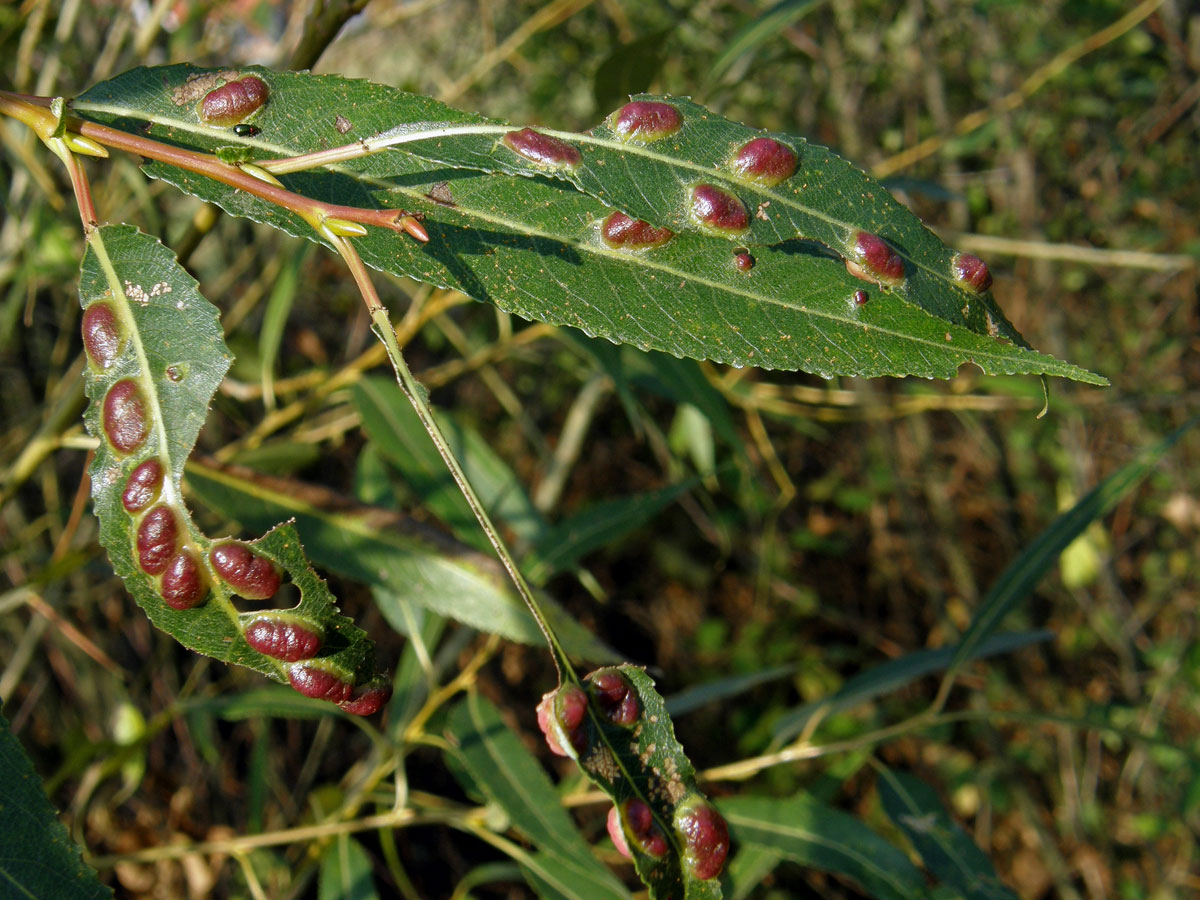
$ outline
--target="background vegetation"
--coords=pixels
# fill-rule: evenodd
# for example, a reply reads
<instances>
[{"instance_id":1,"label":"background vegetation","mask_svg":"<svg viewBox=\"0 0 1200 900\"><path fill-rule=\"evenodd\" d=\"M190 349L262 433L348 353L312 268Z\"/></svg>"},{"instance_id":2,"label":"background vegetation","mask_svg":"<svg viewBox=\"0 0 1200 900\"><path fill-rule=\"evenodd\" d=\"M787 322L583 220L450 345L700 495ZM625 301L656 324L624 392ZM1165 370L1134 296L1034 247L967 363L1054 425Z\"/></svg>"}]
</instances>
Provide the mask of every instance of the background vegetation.
<instances>
[{"instance_id":1,"label":"background vegetation","mask_svg":"<svg viewBox=\"0 0 1200 900\"><path fill-rule=\"evenodd\" d=\"M868 666L955 642L993 578L1063 507L1196 411L1200 379L1199 274L1200 15L1186 2L815 2L715 79L711 68L738 30L767 7L746 1L372 2L340 30L322 3L104 3L28 1L0 8L0 81L19 92L69 95L140 62L297 65L382 81L515 122L586 129L637 88L689 95L735 120L812 137L878 174L953 244L988 259L1004 310L1035 346L1111 377L1110 389L1056 382L1045 418L1037 379L839 381L710 366L685 398L651 359L501 316L488 306L378 277L385 299L419 326L406 353L438 405L483 435L552 522L606 498L647 492L697 474L693 491L548 585L563 605L626 658L652 666L664 696L726 676L767 674L750 692L676 717L677 732L699 770L766 753L787 711L827 695ZM253 835L320 820L345 801L340 786L371 747L367 734L342 720L174 714L179 698L235 696L264 686L255 674L208 664L152 629L108 568L87 509L76 286L81 242L66 180L29 133L5 123L0 234L0 563L0 696L7 716L74 832L121 897L252 896L248 866L271 896L316 896L309 875L321 843L291 844L249 859ZM782 796L804 788L886 831L871 756L926 779L1022 897L1160 898L1198 891L1200 643L1197 633L1200 439L1190 434L1115 512L1076 543L1008 625L1052 630L1053 638L975 667L949 697L949 710L991 713L759 773L746 790ZM381 360L355 291L330 255L214 211L140 175L132 158L89 167L102 216L137 223L175 248L218 306L238 360L201 434L200 451L431 521L419 485L402 479L362 428L351 385ZM451 830L415 828L390 849L369 842L380 885L422 897L449 897L466 872L502 854ZM554 677L545 651L503 644L476 675L479 687L536 746L533 707ZM848 741L924 708L938 688L932 677L828 719L818 734ZM385 663L400 660L406 645L362 586L326 573L346 609L376 636ZM785 864L753 896L858 896L852 886ZM454 793L439 755L408 761L411 784ZM441 646L449 672L478 653L486 639L453 628ZM157 861L131 855L144 848L218 840L234 858L174 852ZM584 803L576 813L588 835L602 834L604 809ZM529 896L511 880L476 889L479 896ZM206 531L220 534L229 517L200 507ZM932 153L897 157L933 137Z\"/></svg>"}]
</instances>

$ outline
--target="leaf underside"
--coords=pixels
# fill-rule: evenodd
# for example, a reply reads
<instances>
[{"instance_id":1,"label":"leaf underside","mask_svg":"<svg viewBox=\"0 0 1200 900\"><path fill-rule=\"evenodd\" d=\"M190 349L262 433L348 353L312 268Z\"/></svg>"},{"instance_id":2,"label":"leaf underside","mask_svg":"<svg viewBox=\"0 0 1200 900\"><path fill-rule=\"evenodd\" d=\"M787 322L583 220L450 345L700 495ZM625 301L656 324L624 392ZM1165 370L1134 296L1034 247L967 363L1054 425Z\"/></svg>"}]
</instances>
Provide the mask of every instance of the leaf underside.
<instances>
[{"instance_id":1,"label":"leaf underside","mask_svg":"<svg viewBox=\"0 0 1200 900\"><path fill-rule=\"evenodd\" d=\"M617 668L638 696L639 712L635 726L625 728L608 720L592 702L589 706L583 750L579 751L577 761L589 779L619 806L634 798L643 802L652 810L655 825L665 837L669 849L664 857L657 859L641 851L636 843L630 842L636 871L656 900L719 900L722 894L719 878L699 879L690 870L680 837L673 824L676 808L701 794L696 788L693 768L678 740L664 701L644 669L626 663Z\"/></svg>"},{"instance_id":2,"label":"leaf underside","mask_svg":"<svg viewBox=\"0 0 1200 900\"><path fill-rule=\"evenodd\" d=\"M279 177L288 188L319 200L369 208L399 208L422 215L431 240L424 246L380 228L354 242L369 266L460 291L528 319L576 327L590 335L692 358L834 375L951 377L968 361L989 374L1047 374L1101 384L1105 379L1027 348L989 295L967 291L950 276L953 253L875 182L828 150L787 135L773 136L796 151L801 166L793 177L773 188L739 182L727 173L730 152L759 133L678 98L648 98L677 106L685 124L675 135L653 143L622 142L605 122L586 134L548 133L577 147L583 160L574 170L536 165L501 142L511 127L384 86L337 77L248 69L269 84L272 97L252 118L258 133L247 137L200 122L194 98L179 104L191 79L216 71L170 66L136 69L96 86L74 101L71 112L82 118L200 151L235 151L259 160L309 153L388 133L403 141L380 153ZM145 171L230 212L318 241L310 226L290 213L212 180L150 161ZM700 232L689 219L686 193L699 179L735 193L753 214L747 232L726 236ZM842 258L859 230L883 235L903 257L907 278L896 288L866 282L848 273ZM681 232L664 246L634 251L611 247L600 236L601 223L614 207ZM750 247L756 264L747 272L734 266L735 249Z\"/></svg>"}]
</instances>

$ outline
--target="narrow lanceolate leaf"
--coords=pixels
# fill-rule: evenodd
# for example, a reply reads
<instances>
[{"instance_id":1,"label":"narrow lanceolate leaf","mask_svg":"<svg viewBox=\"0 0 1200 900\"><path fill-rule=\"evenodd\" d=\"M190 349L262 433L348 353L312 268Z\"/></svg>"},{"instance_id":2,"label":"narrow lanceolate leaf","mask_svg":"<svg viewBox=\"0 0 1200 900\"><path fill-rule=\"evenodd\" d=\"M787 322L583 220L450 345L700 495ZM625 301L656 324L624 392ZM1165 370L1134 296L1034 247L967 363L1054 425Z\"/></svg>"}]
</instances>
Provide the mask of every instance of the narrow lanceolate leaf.
<instances>
[{"instance_id":1,"label":"narrow lanceolate leaf","mask_svg":"<svg viewBox=\"0 0 1200 900\"><path fill-rule=\"evenodd\" d=\"M677 739L663 700L643 669L625 664L592 671L580 685L569 681L544 698L538 710L539 723L553 752L573 757L588 777L613 801L615 810L609 820L610 836L628 851L653 900L716 900L722 896L719 877L731 845L725 820L696 787L693 768Z\"/></svg>"},{"instance_id":2,"label":"narrow lanceolate leaf","mask_svg":"<svg viewBox=\"0 0 1200 900\"><path fill-rule=\"evenodd\" d=\"M525 643L541 643L543 638L531 616L512 591L495 561L407 518L379 508L347 505L346 499L319 487L292 480L277 479L233 467L219 468L193 461L186 472L189 490L204 503L251 528L266 527L284 517L293 520L316 564L382 590L386 596L396 595L482 631ZM543 598L546 615L570 654L599 662L613 658L613 652L549 598ZM389 602L382 609L391 620Z\"/></svg>"},{"instance_id":3,"label":"narrow lanceolate leaf","mask_svg":"<svg viewBox=\"0 0 1200 900\"><path fill-rule=\"evenodd\" d=\"M324 582L312 572L293 527L284 524L253 543L211 539L199 531L182 501L181 476L214 393L230 362L215 308L199 294L196 283L161 243L129 226L104 226L90 233L80 284L86 357L87 427L100 441L90 473L94 506L100 521L100 538L118 575L154 623L189 648L229 663L244 665L314 696L349 704L360 700L362 687L374 677L373 644L349 619L341 616ZM297 605L286 610L255 610L273 597L287 580L300 596ZM237 596L255 604L243 612Z\"/></svg>"},{"instance_id":4,"label":"narrow lanceolate leaf","mask_svg":"<svg viewBox=\"0 0 1200 900\"><path fill-rule=\"evenodd\" d=\"M1058 560L1062 551L1093 522L1104 516L1141 481L1182 436L1200 421L1200 416L1195 416L1094 487L1072 507L1061 514L1023 550L1021 554L1006 567L983 599L949 666L954 673L969 659L1015 607L1026 598L1044 575Z\"/></svg>"},{"instance_id":5,"label":"narrow lanceolate leaf","mask_svg":"<svg viewBox=\"0 0 1200 900\"><path fill-rule=\"evenodd\" d=\"M55 897L64 900L111 900L112 892L98 880L96 873L82 862L79 848L72 842L65 827L59 822L32 764L12 732L6 719L0 715L0 896L15 898Z\"/></svg>"},{"instance_id":6,"label":"narrow lanceolate leaf","mask_svg":"<svg viewBox=\"0 0 1200 900\"><path fill-rule=\"evenodd\" d=\"M877 900L922 900L927 896L924 876L909 861L905 854L852 816L804 795L789 798L739 797L723 800L720 805L736 841L773 850L794 862L851 879Z\"/></svg>"},{"instance_id":7,"label":"narrow lanceolate leaf","mask_svg":"<svg viewBox=\"0 0 1200 900\"><path fill-rule=\"evenodd\" d=\"M541 766L503 722L498 711L484 698L472 693L452 710L447 726L451 752L479 789L504 810L515 828L537 848L544 864L524 867L543 891L553 891L555 895L582 900L627 900L629 894L611 872L595 858L576 828Z\"/></svg>"},{"instance_id":8,"label":"narrow lanceolate leaf","mask_svg":"<svg viewBox=\"0 0 1200 900\"><path fill-rule=\"evenodd\" d=\"M676 98L639 98L652 112L668 105L680 126L656 140L627 109L586 134L527 133L382 86L334 77L252 70L270 88L270 99L252 114L256 134L246 137L202 121L196 106L219 74L184 66L132 70L81 95L71 109L82 118L227 158L263 160L307 154L361 141L385 151L278 176L287 188L323 201L372 208L402 208L422 215L431 239L425 246L373 226L355 245L370 266L456 289L526 318L577 327L588 334L680 356L824 374L952 376L967 361L990 373L1050 374L1103 384L1100 377L1027 349L986 292L987 270L965 264L871 179L828 151L784 135L766 136ZM153 161L146 171L240 215L316 240L311 227L294 215L232 187ZM540 136L570 146L565 166L539 148ZM796 157L796 170L779 182L775 177L789 169L789 153ZM614 219L614 207L630 214L634 221ZM864 278L847 272L847 258Z\"/></svg>"},{"instance_id":9,"label":"narrow lanceolate leaf","mask_svg":"<svg viewBox=\"0 0 1200 900\"><path fill-rule=\"evenodd\" d=\"M959 646L952 646L934 649L914 651L902 657L868 668L852 677L832 695L802 705L783 714L771 728L775 741L786 741L801 732L814 717L828 717L868 702L879 696L896 691L920 678L947 668L958 655ZM1054 636L1049 630L992 635L984 642L975 645L973 651L966 659L979 659L994 655L1013 652L1020 648L1037 642L1049 640Z\"/></svg>"},{"instance_id":10,"label":"narrow lanceolate leaf","mask_svg":"<svg viewBox=\"0 0 1200 900\"><path fill-rule=\"evenodd\" d=\"M930 869L943 883L968 900L1016 900L1017 895L1000 881L990 860L966 833L947 814L936 793L930 786L910 775L881 768L879 787L882 804L889 817L903 830Z\"/></svg>"}]
</instances>

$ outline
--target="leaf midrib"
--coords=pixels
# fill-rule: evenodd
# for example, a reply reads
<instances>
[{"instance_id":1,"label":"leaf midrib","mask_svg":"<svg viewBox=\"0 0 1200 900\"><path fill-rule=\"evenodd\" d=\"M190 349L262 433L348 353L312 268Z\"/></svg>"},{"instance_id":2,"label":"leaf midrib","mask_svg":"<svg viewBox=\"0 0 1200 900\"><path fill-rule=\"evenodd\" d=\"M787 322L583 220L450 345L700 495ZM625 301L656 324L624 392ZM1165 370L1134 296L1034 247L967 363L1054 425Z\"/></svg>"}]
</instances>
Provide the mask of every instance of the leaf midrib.
<instances>
[{"instance_id":1,"label":"leaf midrib","mask_svg":"<svg viewBox=\"0 0 1200 900\"><path fill-rule=\"evenodd\" d=\"M1090 373L1050 356L1012 344L1008 353L979 348L962 350L940 342L824 310L817 310L779 298L732 286L668 266L646 254L631 256L628 251L609 250L599 244L532 228L528 224L459 204L455 209L464 215L526 235L548 239L588 254L620 263L637 261L639 268L655 270L669 276L694 282L710 289L800 313L812 319L822 319L843 326L859 327L882 337L936 350L939 355L951 350L965 362L992 361L1002 371L1014 358L1012 352L1035 355L1049 374L1095 382L1081 377ZM174 118L150 114L140 109L119 105L77 101L72 109L136 118L212 138L212 130L204 126ZM396 185L386 180L335 163L321 168L387 191L420 201L428 199L419 190ZM454 126L458 133L508 132L512 128L496 125ZM243 139L243 143L276 153L295 154L294 148ZM646 152L645 155L690 167L707 174L712 172L696 164ZM977 333L946 320L945 327L963 335L975 337ZM573 139L591 137L580 133L543 130L545 134L569 136ZM895 299L932 318L939 317L894 295ZM728 179L729 183L765 192L761 189ZM742 338L756 355L762 350ZM660 312L670 317L670 312L660 306ZM792 203L798 210L808 208ZM832 224L845 224L828 218ZM634 145L620 145L630 150Z\"/></svg>"},{"instance_id":2,"label":"leaf midrib","mask_svg":"<svg viewBox=\"0 0 1200 900\"><path fill-rule=\"evenodd\" d=\"M627 153L676 168L695 172L732 190L749 192L851 233L857 229L854 225L801 203L786 195L754 182L743 182L718 169L701 165L690 160L653 151L649 145L622 142L585 132L575 132L537 127L536 132L566 141L601 147L616 154ZM419 126L426 123L404 123L362 140L373 148L372 153L409 144L463 135L506 134L518 126L501 123L456 124L415 131L406 130L411 126ZM210 138L216 133L223 137L238 137L205 125L166 116L148 114L142 109L84 101L71 103L72 110L131 117ZM914 258L899 248L892 247L898 254L914 266L943 282L950 290L963 291L951 279ZM243 137L230 143L258 148L283 155L297 155L294 148ZM562 172L546 171L547 175L570 181ZM329 165L320 168L342 171L341 167ZM664 100L679 100L665 95ZM404 128L402 134L391 133ZM596 178L601 175L592 168Z\"/></svg>"}]
</instances>

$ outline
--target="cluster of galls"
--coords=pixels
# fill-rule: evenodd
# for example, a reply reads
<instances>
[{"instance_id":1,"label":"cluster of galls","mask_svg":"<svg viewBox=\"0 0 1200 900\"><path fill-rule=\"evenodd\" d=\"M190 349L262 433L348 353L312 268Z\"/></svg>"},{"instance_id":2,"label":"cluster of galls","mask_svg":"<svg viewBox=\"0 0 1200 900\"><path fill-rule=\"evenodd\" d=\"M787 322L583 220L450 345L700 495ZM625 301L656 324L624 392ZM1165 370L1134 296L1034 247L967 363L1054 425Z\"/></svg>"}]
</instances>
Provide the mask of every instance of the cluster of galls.
<instances>
[{"instance_id":1,"label":"cluster of galls","mask_svg":"<svg viewBox=\"0 0 1200 900\"><path fill-rule=\"evenodd\" d=\"M191 538L183 515L163 497L166 473L158 456L150 456L135 464L125 482L120 502L134 525L134 553L137 565L151 579L165 604L180 612L198 607L209 598L214 576L236 594L249 600L269 600L278 592L283 577L278 566L242 542L228 540L212 544L206 557ZM357 687L315 658L322 648L323 636L316 626L290 614L270 612L251 617L242 630L246 641L254 650L290 665L287 672L291 685L303 695L333 701L352 714L369 715L379 710L391 694L390 685L374 682ZM119 457L135 457L146 449L150 431L150 417L145 396L137 380L124 377L109 387L101 406L101 426L108 443ZM101 371L112 368L125 348L124 336L113 307L101 300L86 307L82 320L83 343L90 365Z\"/></svg>"},{"instance_id":2,"label":"cluster of galls","mask_svg":"<svg viewBox=\"0 0 1200 900\"><path fill-rule=\"evenodd\" d=\"M774 138L763 136L749 140L734 151L724 166L732 178L745 184L774 187L793 176L797 170L798 156L794 149ZM648 145L673 135L685 125L679 108L661 101L630 101L611 115L606 124L619 140ZM689 200L689 217L700 230L722 236L734 236L748 231L751 215L742 200L731 191L706 181L693 185ZM864 231L852 233L846 249L845 266L850 273L864 280L895 287L903 283L906 271L901 256L879 235ZM502 142L514 152L544 168L573 170L583 162L579 148L567 142L527 128L506 134ZM601 237L610 248L625 250L644 250L664 245L675 236L674 232L615 211L601 224ZM989 290L992 280L986 264L976 256L959 252L952 260L951 277L966 289L979 293ZM756 261L744 248L734 253L734 264L739 272L750 272ZM865 305L867 294L858 290L852 299L855 306Z\"/></svg>"},{"instance_id":3,"label":"cluster of galls","mask_svg":"<svg viewBox=\"0 0 1200 900\"><path fill-rule=\"evenodd\" d=\"M637 693L617 668L602 668L585 677L586 690L570 682L544 695L537 708L538 724L552 753L577 759L586 748L588 740L587 713L592 701L602 716L615 725L632 729L642 713ZM671 826L683 850L683 863L693 877L703 880L714 878L722 871L729 849L728 827L723 817L701 794L694 792L674 803ZM609 810L607 830L617 850L628 858L632 858L632 847L654 860L662 859L671 847L662 825L649 805L640 797L631 797Z\"/></svg>"}]
</instances>

